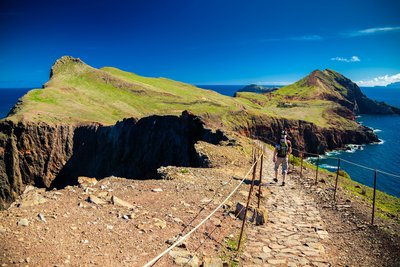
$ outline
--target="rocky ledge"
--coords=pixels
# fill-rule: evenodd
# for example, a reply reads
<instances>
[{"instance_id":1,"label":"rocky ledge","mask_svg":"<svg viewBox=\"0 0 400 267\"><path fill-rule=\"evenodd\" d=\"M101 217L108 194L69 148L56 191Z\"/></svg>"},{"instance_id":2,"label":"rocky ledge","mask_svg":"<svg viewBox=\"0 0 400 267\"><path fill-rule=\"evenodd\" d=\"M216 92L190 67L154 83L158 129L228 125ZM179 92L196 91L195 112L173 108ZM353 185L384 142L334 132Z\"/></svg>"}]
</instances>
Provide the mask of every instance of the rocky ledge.
<instances>
[{"instance_id":1,"label":"rocky ledge","mask_svg":"<svg viewBox=\"0 0 400 267\"><path fill-rule=\"evenodd\" d=\"M181 116L151 116L137 120L132 118L121 121L112 126L103 126L99 124L75 125L51 125L44 123L29 123L6 121L0 122L0 208L4 209L21 194L25 185L29 184L45 188L60 187L76 184L78 176L85 176L102 178L113 175L134 179L157 178L157 169L161 166L167 166L204 167L208 165L207 156L197 152L194 145L200 140L215 144L228 138L220 131L213 132L205 128L203 122L197 117L184 111Z\"/></svg>"}]
</instances>

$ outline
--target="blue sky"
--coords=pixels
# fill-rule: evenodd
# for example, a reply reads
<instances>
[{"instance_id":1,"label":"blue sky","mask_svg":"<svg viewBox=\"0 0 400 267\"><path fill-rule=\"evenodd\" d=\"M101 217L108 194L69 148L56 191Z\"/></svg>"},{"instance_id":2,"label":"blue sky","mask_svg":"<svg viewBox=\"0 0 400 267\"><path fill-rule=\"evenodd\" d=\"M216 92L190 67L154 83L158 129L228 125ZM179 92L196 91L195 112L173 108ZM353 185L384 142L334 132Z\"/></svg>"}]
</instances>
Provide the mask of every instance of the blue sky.
<instances>
[{"instance_id":1,"label":"blue sky","mask_svg":"<svg viewBox=\"0 0 400 267\"><path fill-rule=\"evenodd\" d=\"M30 87L40 86L48 80L49 70L54 61L63 55L78 57L93 67L113 66L145 76L166 77L194 84L247 84L251 83L278 84L294 82L315 69L331 68L364 85L384 84L400 80L400 2L395 0L369 1L314 1L310 0L254 1L183 0L151 1L68 0L39 1L1 0L0 5L0 87Z\"/></svg>"}]
</instances>

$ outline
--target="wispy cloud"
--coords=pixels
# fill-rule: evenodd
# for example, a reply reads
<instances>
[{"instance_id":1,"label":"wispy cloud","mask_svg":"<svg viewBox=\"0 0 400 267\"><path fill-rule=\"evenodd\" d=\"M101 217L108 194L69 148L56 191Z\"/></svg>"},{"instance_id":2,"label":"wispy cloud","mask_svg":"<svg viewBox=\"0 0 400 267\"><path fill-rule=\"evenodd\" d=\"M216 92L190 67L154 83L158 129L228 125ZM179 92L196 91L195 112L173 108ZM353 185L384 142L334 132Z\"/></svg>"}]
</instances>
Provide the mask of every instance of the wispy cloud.
<instances>
[{"instance_id":1,"label":"wispy cloud","mask_svg":"<svg viewBox=\"0 0 400 267\"><path fill-rule=\"evenodd\" d=\"M336 57L329 59L333 61L348 62L359 62L361 61L359 57L357 56L353 56L350 58Z\"/></svg>"},{"instance_id":2,"label":"wispy cloud","mask_svg":"<svg viewBox=\"0 0 400 267\"><path fill-rule=\"evenodd\" d=\"M304 35L302 36L297 36L278 38L271 38L262 40L263 42L278 41L319 41L324 39L322 36L318 35Z\"/></svg>"},{"instance_id":3,"label":"wispy cloud","mask_svg":"<svg viewBox=\"0 0 400 267\"><path fill-rule=\"evenodd\" d=\"M388 75L381 76L374 78L371 80L367 80L363 81L363 80L355 82L360 86L385 86L391 83L398 82L400 82L400 73L393 75L390 76Z\"/></svg>"},{"instance_id":4,"label":"wispy cloud","mask_svg":"<svg viewBox=\"0 0 400 267\"><path fill-rule=\"evenodd\" d=\"M397 26L393 27L379 27L369 28L361 30L350 32L349 32L342 34L348 37L355 37L360 36L371 35L387 33L396 31L400 31L400 26Z\"/></svg>"},{"instance_id":5,"label":"wispy cloud","mask_svg":"<svg viewBox=\"0 0 400 267\"><path fill-rule=\"evenodd\" d=\"M292 37L286 38L287 40L298 41L317 41L325 39L322 36L318 35L305 35L303 36Z\"/></svg>"}]
</instances>

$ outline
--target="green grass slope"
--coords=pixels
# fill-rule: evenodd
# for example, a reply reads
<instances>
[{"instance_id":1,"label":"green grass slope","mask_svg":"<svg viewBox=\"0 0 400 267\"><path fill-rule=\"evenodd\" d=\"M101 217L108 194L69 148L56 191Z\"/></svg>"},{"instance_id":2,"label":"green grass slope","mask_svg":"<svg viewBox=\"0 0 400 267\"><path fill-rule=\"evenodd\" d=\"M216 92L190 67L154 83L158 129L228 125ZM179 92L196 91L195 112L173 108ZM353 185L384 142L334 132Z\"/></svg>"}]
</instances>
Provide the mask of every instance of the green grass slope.
<instances>
[{"instance_id":1,"label":"green grass slope","mask_svg":"<svg viewBox=\"0 0 400 267\"><path fill-rule=\"evenodd\" d=\"M110 67L96 69L75 58L65 56L57 60L52 67L50 80L45 84L43 89L32 90L22 97L12 111L8 119L16 121L42 121L50 123L74 123L97 122L108 125L127 117L134 117L138 118L155 114L162 115L169 114L176 115L186 110L203 117L228 126L237 123L237 114L250 114L309 121L323 127L330 127L353 128L358 127L355 122L338 116L334 111L341 106L335 102L312 96L333 91L325 85L333 81L320 82L320 78L324 76L318 70L306 78L292 85L284 87L272 93L266 94L244 93L238 93L235 98L222 95L213 91L201 89L191 85L164 78L155 78L143 77L135 74ZM338 93L336 97L343 99L342 95Z\"/></svg>"},{"instance_id":2,"label":"green grass slope","mask_svg":"<svg viewBox=\"0 0 400 267\"><path fill-rule=\"evenodd\" d=\"M196 114L203 115L208 113L221 115L233 110L237 111L241 108L235 99L223 96L212 91L206 91L191 85L163 78L147 78L109 67L98 69L92 68L79 60L68 57L63 57L56 62L52 68L50 80L45 84L44 89L36 89L29 92L21 99L14 109L9 119L31 121L42 121L53 123L99 122L105 124L112 124L126 117L141 117L156 114L179 114L184 110L189 110Z\"/></svg>"}]
</instances>

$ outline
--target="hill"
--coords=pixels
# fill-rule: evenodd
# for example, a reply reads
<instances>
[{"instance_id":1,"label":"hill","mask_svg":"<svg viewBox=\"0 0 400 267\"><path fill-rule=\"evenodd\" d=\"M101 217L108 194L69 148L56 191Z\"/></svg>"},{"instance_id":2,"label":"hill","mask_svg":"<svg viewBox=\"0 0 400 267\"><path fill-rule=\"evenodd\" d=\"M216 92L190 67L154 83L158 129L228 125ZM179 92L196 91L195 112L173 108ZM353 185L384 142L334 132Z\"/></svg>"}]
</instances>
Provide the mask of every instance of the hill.
<instances>
[{"instance_id":1,"label":"hill","mask_svg":"<svg viewBox=\"0 0 400 267\"><path fill-rule=\"evenodd\" d=\"M134 117L138 118L155 114L179 114L184 110L188 109L197 114L214 113L219 114L229 111L239 110L238 103L232 99L218 94L212 91L206 91L191 85L164 78L148 78L110 67L99 69L89 66L79 59L66 56L56 61L51 69L50 80L45 84L43 89L36 89L29 92L20 100L10 113L8 119L15 121L23 121L57 123L76 123L95 122L110 125L127 117Z\"/></svg>"},{"instance_id":2,"label":"hill","mask_svg":"<svg viewBox=\"0 0 400 267\"><path fill-rule=\"evenodd\" d=\"M387 88L393 88L400 89L400 82L396 82L386 85Z\"/></svg>"}]
</instances>

